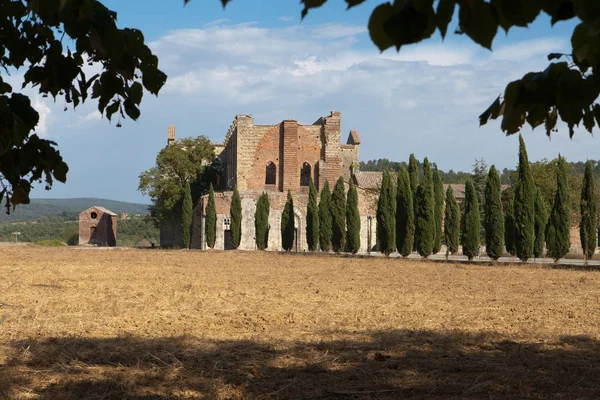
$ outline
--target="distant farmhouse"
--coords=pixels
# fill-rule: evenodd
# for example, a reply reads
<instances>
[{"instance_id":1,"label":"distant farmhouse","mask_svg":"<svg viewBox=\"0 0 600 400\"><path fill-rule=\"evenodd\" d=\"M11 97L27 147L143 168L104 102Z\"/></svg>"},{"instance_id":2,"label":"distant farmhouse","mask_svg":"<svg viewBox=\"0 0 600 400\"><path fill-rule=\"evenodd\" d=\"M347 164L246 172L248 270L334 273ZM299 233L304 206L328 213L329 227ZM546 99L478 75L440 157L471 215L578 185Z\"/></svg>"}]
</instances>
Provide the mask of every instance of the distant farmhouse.
<instances>
[{"instance_id":1,"label":"distant farmhouse","mask_svg":"<svg viewBox=\"0 0 600 400\"><path fill-rule=\"evenodd\" d=\"M79 214L79 245L87 244L92 245L107 246L112 247L116 246L117 228L117 214L103 207L96 206L92 206Z\"/></svg>"},{"instance_id":2,"label":"distant farmhouse","mask_svg":"<svg viewBox=\"0 0 600 400\"><path fill-rule=\"evenodd\" d=\"M215 249L231 249L230 220L229 213L233 189L237 185L242 201L242 235L239 249L251 250L256 248L254 217L258 197L264 192L268 193L271 210L269 216L270 228L268 250L281 250L281 234L280 229L281 215L289 189L294 199L295 237L293 251L308 251L306 236L306 213L309 181L312 177L318 191L328 180L331 191L340 175L347 182L351 178L357 186L361 221L361 251L374 250L375 242L377 197L382 178L382 172L359 172L359 149L361 141L357 131L351 129L344 144L341 140L341 113L333 110L329 116L319 118L313 124L303 125L294 120L286 120L270 125L256 125L251 115L236 115L222 143L214 143L216 156L224 170L215 188L215 198L217 214L217 228ZM204 232L205 216L208 194L200 198L194 211L191 248L206 249L206 242ZM161 225L161 246L181 246L181 225L177 220ZM457 200L462 201L464 197L464 185L452 185ZM175 144L175 126L169 126L167 137L167 145Z\"/></svg>"}]
</instances>

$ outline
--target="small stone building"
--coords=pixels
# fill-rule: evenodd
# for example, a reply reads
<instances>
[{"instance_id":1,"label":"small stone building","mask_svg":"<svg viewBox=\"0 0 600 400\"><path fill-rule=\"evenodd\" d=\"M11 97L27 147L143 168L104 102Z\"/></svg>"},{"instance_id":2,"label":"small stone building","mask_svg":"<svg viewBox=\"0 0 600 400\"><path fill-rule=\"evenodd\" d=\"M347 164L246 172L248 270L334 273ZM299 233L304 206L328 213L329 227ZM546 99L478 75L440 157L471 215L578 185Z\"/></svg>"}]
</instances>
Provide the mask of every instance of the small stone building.
<instances>
[{"instance_id":1,"label":"small stone building","mask_svg":"<svg viewBox=\"0 0 600 400\"><path fill-rule=\"evenodd\" d=\"M93 245L114 247L116 244L117 214L103 207L96 206L92 206L79 214L79 245L89 244Z\"/></svg>"}]
</instances>

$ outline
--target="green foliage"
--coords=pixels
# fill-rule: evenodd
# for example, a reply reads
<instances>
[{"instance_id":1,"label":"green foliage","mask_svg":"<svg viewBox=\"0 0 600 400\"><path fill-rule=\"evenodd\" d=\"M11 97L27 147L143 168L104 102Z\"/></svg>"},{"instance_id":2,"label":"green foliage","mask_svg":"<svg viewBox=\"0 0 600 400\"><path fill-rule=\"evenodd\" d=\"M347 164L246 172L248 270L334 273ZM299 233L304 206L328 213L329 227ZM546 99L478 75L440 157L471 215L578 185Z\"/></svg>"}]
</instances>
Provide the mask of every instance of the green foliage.
<instances>
[{"instance_id":1,"label":"green foliage","mask_svg":"<svg viewBox=\"0 0 600 400\"><path fill-rule=\"evenodd\" d=\"M555 199L550 215L546 231L546 237L547 255L557 261L568 253L570 246L570 219L571 212L569 200L569 191L564 158L559 155Z\"/></svg>"},{"instance_id":2,"label":"green foliage","mask_svg":"<svg viewBox=\"0 0 600 400\"><path fill-rule=\"evenodd\" d=\"M435 231L435 235L432 252L433 254L437 254L440 251L443 232L442 228L443 220L444 196L443 184L437 166L434 166L433 175L434 203L434 215Z\"/></svg>"},{"instance_id":3,"label":"green foliage","mask_svg":"<svg viewBox=\"0 0 600 400\"><path fill-rule=\"evenodd\" d=\"M396 247L399 253L404 257L410 255L414 246L414 214L413 197L410 185L410 178L406 169L403 165L399 170L397 181L396 204Z\"/></svg>"},{"instance_id":4,"label":"green foliage","mask_svg":"<svg viewBox=\"0 0 600 400\"><path fill-rule=\"evenodd\" d=\"M470 261L475 255L476 257L480 244L480 214L478 201L476 192L472 181L468 180L465 187L465 202L463 218L462 246L463 254L467 256Z\"/></svg>"},{"instance_id":5,"label":"green foliage","mask_svg":"<svg viewBox=\"0 0 600 400\"><path fill-rule=\"evenodd\" d=\"M290 191L288 190L287 200L282 214L281 221L281 236L282 246L284 250L289 251L293 248L294 243L294 239L295 219L294 212L293 199Z\"/></svg>"},{"instance_id":6,"label":"green foliage","mask_svg":"<svg viewBox=\"0 0 600 400\"><path fill-rule=\"evenodd\" d=\"M538 258L542 257L545 244L545 231L548 220L547 212L544 200L541 193L540 189L536 187L536 192L534 204L535 212L535 224L534 222L535 238L533 252L534 257Z\"/></svg>"},{"instance_id":7,"label":"green foliage","mask_svg":"<svg viewBox=\"0 0 600 400\"><path fill-rule=\"evenodd\" d=\"M586 262L593 257L595 251L597 246L597 231L598 227L597 220L597 214L598 210L593 173L592 172L592 164L589 160L586 165L581 191L580 214L581 212L580 231L580 237L583 251Z\"/></svg>"},{"instance_id":8,"label":"green foliage","mask_svg":"<svg viewBox=\"0 0 600 400\"><path fill-rule=\"evenodd\" d=\"M504 245L504 219L502 209L500 177L494 165L490 168L485 188L484 222L485 234L486 252L491 259L496 260L502 256Z\"/></svg>"},{"instance_id":9,"label":"green foliage","mask_svg":"<svg viewBox=\"0 0 600 400\"><path fill-rule=\"evenodd\" d=\"M349 251L353 254L357 253L360 248L360 239L361 223L358 205L358 193L352 178L349 178L349 187L347 195L346 215L347 227L347 246Z\"/></svg>"},{"instance_id":10,"label":"green foliage","mask_svg":"<svg viewBox=\"0 0 600 400\"><path fill-rule=\"evenodd\" d=\"M62 239L70 246L78 245L79 239L79 228L77 224L70 223L72 224L66 224L63 231L63 235Z\"/></svg>"},{"instance_id":11,"label":"green foliage","mask_svg":"<svg viewBox=\"0 0 600 400\"><path fill-rule=\"evenodd\" d=\"M395 250L395 232L396 228L395 223L396 201L396 196L395 189L392 183L389 171L384 171L382 179L376 213L377 225L376 233L381 252L387 257Z\"/></svg>"},{"instance_id":12,"label":"green foliage","mask_svg":"<svg viewBox=\"0 0 600 400\"><path fill-rule=\"evenodd\" d=\"M191 192L190 185L188 181L185 186L182 202L181 222L182 230L182 240L184 248L189 248L191 241L191 234L193 215L193 210Z\"/></svg>"},{"instance_id":13,"label":"green foliage","mask_svg":"<svg viewBox=\"0 0 600 400\"><path fill-rule=\"evenodd\" d=\"M242 210L241 199L236 185L233 192L230 208L230 217L231 215L230 225L232 245L234 249L238 249L241 239Z\"/></svg>"},{"instance_id":14,"label":"green foliage","mask_svg":"<svg viewBox=\"0 0 600 400\"><path fill-rule=\"evenodd\" d=\"M56 239L51 239L53 240L43 240L37 241L34 243L38 246L47 247L61 247L66 246L66 243L60 240Z\"/></svg>"},{"instance_id":15,"label":"green foliage","mask_svg":"<svg viewBox=\"0 0 600 400\"><path fill-rule=\"evenodd\" d=\"M444 228L444 237L448 252L454 254L458 252L460 235L460 207L454 196L452 186L449 185L446 191L445 203L446 203L445 209Z\"/></svg>"},{"instance_id":16,"label":"green foliage","mask_svg":"<svg viewBox=\"0 0 600 400\"><path fill-rule=\"evenodd\" d=\"M424 169L423 178L418 187L415 199L415 235L416 249L421 256L427 258L432 252L436 233L435 228L435 203L431 169L428 159L424 158Z\"/></svg>"},{"instance_id":17,"label":"green foliage","mask_svg":"<svg viewBox=\"0 0 600 400\"><path fill-rule=\"evenodd\" d=\"M321 250L327 252L331 249L332 227L331 204L331 193L327 179L321 191L318 209L319 213L319 241Z\"/></svg>"},{"instance_id":18,"label":"green foliage","mask_svg":"<svg viewBox=\"0 0 600 400\"><path fill-rule=\"evenodd\" d=\"M205 211L206 216L205 219L205 231L206 243L209 248L214 248L215 243L216 239L216 222L217 218L214 191L211 183L209 190L209 196Z\"/></svg>"},{"instance_id":19,"label":"green foliage","mask_svg":"<svg viewBox=\"0 0 600 400\"><path fill-rule=\"evenodd\" d=\"M418 162L416 158L412 152L409 157L408 172L410 180L410 184L411 192L413 197L412 202L413 200L413 209L414 207L413 213L416 221L417 212L416 208L417 206L417 202L416 195L419 184L419 175ZM417 250L417 245L416 241L417 239L416 234L414 238L415 242L413 246L413 251Z\"/></svg>"},{"instance_id":20,"label":"green foliage","mask_svg":"<svg viewBox=\"0 0 600 400\"><path fill-rule=\"evenodd\" d=\"M255 229L256 235L255 240L257 247L261 250L265 250L268 246L269 225L269 221L270 205L267 193L263 192L259 198L257 202L255 214Z\"/></svg>"},{"instance_id":21,"label":"green foliage","mask_svg":"<svg viewBox=\"0 0 600 400\"><path fill-rule=\"evenodd\" d=\"M419 183L419 175L418 162L414 154L410 154L409 158L408 171L409 176L410 180L410 187L413 197L416 194Z\"/></svg>"},{"instance_id":22,"label":"green foliage","mask_svg":"<svg viewBox=\"0 0 600 400\"><path fill-rule=\"evenodd\" d=\"M46 188L51 188L54 181L66 182L68 168L54 142L43 139L34 133L39 121L39 114L31 105L30 99L17 91L2 78L13 70L22 70L22 89L26 87L37 88L41 95L60 99L74 108L90 98L98 100L98 110L109 119L118 112L120 117L136 120L141 116L139 108L143 94L143 88L156 95L166 82L166 75L158 69L158 60L144 42L144 35L137 29L119 29L116 24L117 14L96 0L80 1L14 1L2 0L0 4L0 29L2 33L0 44L0 115L2 141L0 145L1 184L0 201L5 198L7 211L18 204L29 204L29 193L34 183L45 181ZM86 76L87 63L99 66L100 72L90 77Z\"/></svg>"},{"instance_id":23,"label":"green foliage","mask_svg":"<svg viewBox=\"0 0 600 400\"><path fill-rule=\"evenodd\" d=\"M521 135L519 135L519 153L518 178L515 190L514 208L515 228L515 248L517 256L523 261L526 261L533 256L533 248L535 237L534 227L535 219L534 200L535 202L535 186L531 172L527 154L525 144Z\"/></svg>"},{"instance_id":24,"label":"green foliage","mask_svg":"<svg viewBox=\"0 0 600 400\"><path fill-rule=\"evenodd\" d=\"M16 208L10 215L0 212L0 222L36 221L43 216L56 216L60 217L66 221L77 221L80 212L87 209L92 206L101 206L118 213L116 214L125 212L131 215L149 213L149 205L94 198L67 198L65 199L31 199L30 204L23 204Z\"/></svg>"},{"instance_id":25,"label":"green foliage","mask_svg":"<svg viewBox=\"0 0 600 400\"><path fill-rule=\"evenodd\" d=\"M319 209L317 203L317 190L311 177L309 184L309 194L307 208L306 234L309 251L314 251L318 250L319 242Z\"/></svg>"},{"instance_id":26,"label":"green foliage","mask_svg":"<svg viewBox=\"0 0 600 400\"><path fill-rule=\"evenodd\" d=\"M340 176L336 183L332 196L331 206L332 224L332 238L331 242L333 250L337 253L344 250L346 238L346 197L343 177Z\"/></svg>"},{"instance_id":27,"label":"green foliage","mask_svg":"<svg viewBox=\"0 0 600 400\"><path fill-rule=\"evenodd\" d=\"M18 231L22 233L18 238L18 242L30 242L35 243L41 241L56 240L69 245L78 245L79 240L79 231L78 222L67 219L62 216L44 216L36 221L32 221L19 223L3 222L0 223L0 242L14 242L15 238L12 232ZM147 240L158 244L160 233L149 218L137 217L133 217L128 220L117 220L117 245L120 247L127 247L132 246L143 239Z\"/></svg>"},{"instance_id":28,"label":"green foliage","mask_svg":"<svg viewBox=\"0 0 600 400\"><path fill-rule=\"evenodd\" d=\"M162 149L156 157L156 166L140 174L138 190L143 194L151 197L153 204L151 214L157 225L170 217L177 208L186 185L194 183L204 170L206 162L210 162L214 157L214 147L206 136L201 136L196 138L184 138ZM198 199L192 198L194 205Z\"/></svg>"},{"instance_id":29,"label":"green foliage","mask_svg":"<svg viewBox=\"0 0 600 400\"><path fill-rule=\"evenodd\" d=\"M515 228L514 205L514 199L515 198L511 197L507 207L507 211L505 215L504 224L504 235L506 251L513 256L516 254L515 239Z\"/></svg>"}]
</instances>

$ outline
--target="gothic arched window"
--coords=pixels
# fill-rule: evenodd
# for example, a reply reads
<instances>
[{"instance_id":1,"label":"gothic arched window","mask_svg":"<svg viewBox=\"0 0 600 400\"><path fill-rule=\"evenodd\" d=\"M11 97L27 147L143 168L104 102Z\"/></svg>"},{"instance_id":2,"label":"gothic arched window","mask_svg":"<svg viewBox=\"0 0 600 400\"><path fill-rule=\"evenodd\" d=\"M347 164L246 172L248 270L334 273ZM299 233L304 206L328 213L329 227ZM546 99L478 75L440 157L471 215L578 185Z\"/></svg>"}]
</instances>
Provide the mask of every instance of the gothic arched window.
<instances>
[{"instance_id":1,"label":"gothic arched window","mask_svg":"<svg viewBox=\"0 0 600 400\"><path fill-rule=\"evenodd\" d=\"M311 176L311 165L306 162L304 162L302 168L300 176L300 185L303 186L309 186L309 184Z\"/></svg>"},{"instance_id":2,"label":"gothic arched window","mask_svg":"<svg viewBox=\"0 0 600 400\"><path fill-rule=\"evenodd\" d=\"M276 167L274 163L273 162L269 162L266 167L266 173L265 184L270 185L275 185L276 183Z\"/></svg>"}]
</instances>

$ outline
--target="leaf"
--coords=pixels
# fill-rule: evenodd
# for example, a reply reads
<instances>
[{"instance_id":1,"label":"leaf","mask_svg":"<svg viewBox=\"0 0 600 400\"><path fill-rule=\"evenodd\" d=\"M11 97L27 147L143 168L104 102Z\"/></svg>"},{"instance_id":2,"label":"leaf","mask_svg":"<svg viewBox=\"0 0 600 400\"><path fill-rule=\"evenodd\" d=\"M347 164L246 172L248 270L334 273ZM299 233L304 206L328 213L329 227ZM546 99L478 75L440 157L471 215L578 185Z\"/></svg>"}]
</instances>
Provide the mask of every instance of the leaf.
<instances>
[{"instance_id":1,"label":"leaf","mask_svg":"<svg viewBox=\"0 0 600 400\"><path fill-rule=\"evenodd\" d=\"M551 131L556 128L555 127L557 122L558 116L556 107L552 107L552 108L548 113L546 117L545 125L547 136L550 137L551 135Z\"/></svg>"},{"instance_id":2,"label":"leaf","mask_svg":"<svg viewBox=\"0 0 600 400\"><path fill-rule=\"evenodd\" d=\"M501 107L500 96L488 107L489 108L485 111L479 116L480 122L480 126L485 125L487 122L489 118L496 119L499 115Z\"/></svg>"},{"instance_id":3,"label":"leaf","mask_svg":"<svg viewBox=\"0 0 600 400\"><path fill-rule=\"evenodd\" d=\"M13 210L16 205L21 204L29 204L30 202L29 195L29 191L27 190L22 186L17 186L19 187L13 188L13 192L11 198L11 202L13 205Z\"/></svg>"},{"instance_id":4,"label":"leaf","mask_svg":"<svg viewBox=\"0 0 600 400\"><path fill-rule=\"evenodd\" d=\"M583 107L581 93L582 79L580 73L575 70L568 70L561 74L558 85L556 100L557 107L561 119L568 124L571 130L573 126L579 124L583 116Z\"/></svg>"},{"instance_id":5,"label":"leaf","mask_svg":"<svg viewBox=\"0 0 600 400\"><path fill-rule=\"evenodd\" d=\"M110 121L113 114L118 111L120 103L120 101L113 101L111 105L106 108L106 115L109 121Z\"/></svg>"},{"instance_id":6,"label":"leaf","mask_svg":"<svg viewBox=\"0 0 600 400\"><path fill-rule=\"evenodd\" d=\"M456 0L440 0L438 4L436 14L436 18L437 26L441 34L443 40L447 32L447 28L452 19L456 3Z\"/></svg>"},{"instance_id":7,"label":"leaf","mask_svg":"<svg viewBox=\"0 0 600 400\"><path fill-rule=\"evenodd\" d=\"M407 2L400 8L394 7L394 13L383 25L385 33L392 41L398 50L404 45L409 44L416 43L432 36L435 31L436 25L436 21L435 14L432 7L424 12L419 11L414 7L412 2Z\"/></svg>"},{"instance_id":8,"label":"leaf","mask_svg":"<svg viewBox=\"0 0 600 400\"><path fill-rule=\"evenodd\" d=\"M393 41L389 38L384 29L383 25L391 16L394 10L390 3L385 3L376 7L372 13L369 20L368 27L371 39L381 52L394 45Z\"/></svg>"},{"instance_id":9,"label":"leaf","mask_svg":"<svg viewBox=\"0 0 600 400\"><path fill-rule=\"evenodd\" d=\"M464 3L460 6L459 15L459 24L461 31L465 33L474 41L487 49L491 50L492 42L497 32L499 23L498 18L491 4L487 3L482 0L474 0Z\"/></svg>"},{"instance_id":10,"label":"leaf","mask_svg":"<svg viewBox=\"0 0 600 400\"><path fill-rule=\"evenodd\" d=\"M547 116L547 108L540 104L532 104L528 110L526 120L530 126L534 129L544 123Z\"/></svg>"},{"instance_id":11,"label":"leaf","mask_svg":"<svg viewBox=\"0 0 600 400\"><path fill-rule=\"evenodd\" d=\"M131 102L127 100L124 102L124 106L126 114L134 121L138 119L140 115L140 112L137 106Z\"/></svg>"},{"instance_id":12,"label":"leaf","mask_svg":"<svg viewBox=\"0 0 600 400\"><path fill-rule=\"evenodd\" d=\"M60 163L59 163L54 167L53 174L56 180L60 182L65 183L67 178L67 174L69 169L66 163L61 161Z\"/></svg>"},{"instance_id":13,"label":"leaf","mask_svg":"<svg viewBox=\"0 0 600 400\"><path fill-rule=\"evenodd\" d=\"M142 99L143 93L143 89L142 85L138 82L134 82L129 89L129 93L128 98L133 104L138 105L140 104Z\"/></svg>"},{"instance_id":14,"label":"leaf","mask_svg":"<svg viewBox=\"0 0 600 400\"><path fill-rule=\"evenodd\" d=\"M366 0L345 0L348 4L347 10L358 5L364 2Z\"/></svg>"},{"instance_id":15,"label":"leaf","mask_svg":"<svg viewBox=\"0 0 600 400\"><path fill-rule=\"evenodd\" d=\"M519 0L492 0L491 4L494 6L497 12L500 24L507 33L512 26L527 27L532 22L533 22L540 13L542 9L542 5L540 0L529 0L525 1Z\"/></svg>"},{"instance_id":16,"label":"leaf","mask_svg":"<svg viewBox=\"0 0 600 400\"><path fill-rule=\"evenodd\" d=\"M600 105L596 104L594 104L593 109L594 117L596 121L596 123L600 128Z\"/></svg>"},{"instance_id":17,"label":"leaf","mask_svg":"<svg viewBox=\"0 0 600 400\"><path fill-rule=\"evenodd\" d=\"M309 9L312 8L317 8L323 5L326 1L327 0L301 0L301 4L302 2L305 6L301 14L303 20L306 15L307 15Z\"/></svg>"},{"instance_id":18,"label":"leaf","mask_svg":"<svg viewBox=\"0 0 600 400\"><path fill-rule=\"evenodd\" d=\"M565 55L561 53L551 53L547 56L549 61L556 59L560 59L560 58Z\"/></svg>"},{"instance_id":19,"label":"leaf","mask_svg":"<svg viewBox=\"0 0 600 400\"><path fill-rule=\"evenodd\" d=\"M505 106L504 113L501 125L501 129L509 135L519 132L525 121L526 107L519 103L519 96L521 89L522 80L517 80L508 84L505 90L504 98Z\"/></svg>"},{"instance_id":20,"label":"leaf","mask_svg":"<svg viewBox=\"0 0 600 400\"><path fill-rule=\"evenodd\" d=\"M588 131L589 133L593 133L592 131L595 125L594 118L594 114L592 110L591 109L587 109L584 114L583 117L583 122L584 126Z\"/></svg>"},{"instance_id":21,"label":"leaf","mask_svg":"<svg viewBox=\"0 0 600 400\"><path fill-rule=\"evenodd\" d=\"M600 39L598 35L593 34L585 23L580 23L575 28L572 35L571 40L573 51L573 55L576 59L578 63L587 62L593 66L598 66L600 59Z\"/></svg>"}]
</instances>

